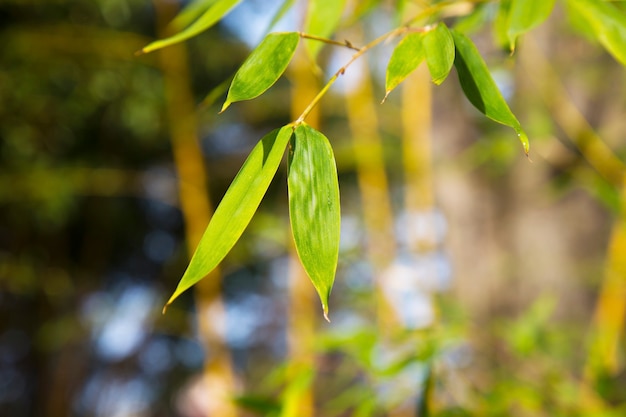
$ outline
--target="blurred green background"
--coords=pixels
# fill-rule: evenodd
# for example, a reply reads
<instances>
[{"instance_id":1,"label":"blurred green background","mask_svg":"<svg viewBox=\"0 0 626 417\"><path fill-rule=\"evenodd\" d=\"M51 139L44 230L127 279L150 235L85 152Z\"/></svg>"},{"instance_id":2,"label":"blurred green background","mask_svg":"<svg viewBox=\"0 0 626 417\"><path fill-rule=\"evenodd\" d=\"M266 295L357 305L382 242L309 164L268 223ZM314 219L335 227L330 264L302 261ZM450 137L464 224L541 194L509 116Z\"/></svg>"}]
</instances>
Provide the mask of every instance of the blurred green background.
<instances>
[{"instance_id":1,"label":"blurred green background","mask_svg":"<svg viewBox=\"0 0 626 417\"><path fill-rule=\"evenodd\" d=\"M624 185L626 71L592 41L585 39L557 5L554 15L523 42L514 56L499 46L490 25L478 25L472 34L510 105L530 135L532 163L524 155L514 133L476 113L463 96L453 73L446 83L412 103L395 91L382 106L384 70L391 48L384 45L367 56L372 75L355 65L321 103L320 127L336 149L342 200L342 244L337 279L331 300L331 324L323 323L311 284L292 274L284 165L280 170L249 229L223 264L221 288L185 294L163 316L160 311L185 269L192 240L190 224L208 219L209 211L189 217L182 195L218 202L252 147L265 133L292 120L293 91L301 76L294 70L258 100L236 104L218 116L226 81L264 35L280 1L245 0L223 22L163 58L159 52L138 56L134 53L166 32L165 25L185 3L162 0L3 0L0 7L0 414L8 416L186 416L221 415L212 400L223 392L238 395L239 415L281 415L300 386L309 387L313 409L293 415L425 415L532 416L624 415L626 408L623 320L626 295ZM345 103L364 85L371 85L382 146L370 148L383 162L393 219L387 236L398 249L382 268L374 259L386 243L369 235L362 196L367 170L359 166L357 125L366 123ZM417 211L405 204L412 173L403 166L403 120L413 111L433 120L419 170L433 201ZM355 29L346 23L337 37L360 44L393 27L393 3L384 2ZM316 80L326 79L349 58L349 52L323 49ZM300 344L312 357L313 380L290 369ZM396 330L389 335L377 311L381 298L390 304ZM293 306L303 303L292 290L296 277L304 282L304 304L312 304L306 319ZM300 19L294 11L281 20L276 30L296 30ZM498 6L488 1L479 15L490 20ZM183 156L193 154L195 166Z\"/></svg>"}]
</instances>

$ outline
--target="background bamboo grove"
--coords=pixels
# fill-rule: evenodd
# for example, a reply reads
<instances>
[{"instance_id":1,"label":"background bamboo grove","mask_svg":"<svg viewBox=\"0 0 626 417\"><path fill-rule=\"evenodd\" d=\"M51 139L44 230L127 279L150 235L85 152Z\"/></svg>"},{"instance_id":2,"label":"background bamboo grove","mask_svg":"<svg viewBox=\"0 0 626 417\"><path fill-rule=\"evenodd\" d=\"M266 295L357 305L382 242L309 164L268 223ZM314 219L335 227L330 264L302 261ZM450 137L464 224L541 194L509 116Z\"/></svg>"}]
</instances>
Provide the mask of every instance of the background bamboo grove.
<instances>
[{"instance_id":1,"label":"background bamboo grove","mask_svg":"<svg viewBox=\"0 0 626 417\"><path fill-rule=\"evenodd\" d=\"M151 42L178 32L212 1L112 0L3 1L0 5L0 308L0 415L21 416L557 416L620 416L626 413L625 335L626 271L625 68L594 39L593 28L572 20L565 7L590 7L592 0L557 1L549 20L519 38L513 55L498 26L509 2L345 1L343 15L325 14L324 2L243 0L217 25L186 41L147 54L133 55ZM339 263L330 303L330 323L324 321L314 289L298 261L289 226L286 160L282 163L249 227L218 269L160 313L179 280L216 207L253 146L270 131L298 118L333 74L355 54L348 46L364 45L423 10L442 7L448 23L462 25L478 47L502 93L531 139L530 162L512 130L486 119L464 98L454 70L440 86L433 83L425 63L385 98L385 68L397 39L379 44L349 66L305 120L326 135L333 146L339 176L342 224ZM294 5L271 30L299 31L316 18L339 19L333 45L302 39L284 76L260 98L234 103L219 115L231 77L266 33L282 5ZM456 18L476 9L477 21ZM311 63L310 52L320 53L317 65ZM620 1L611 5L626 14Z\"/></svg>"}]
</instances>

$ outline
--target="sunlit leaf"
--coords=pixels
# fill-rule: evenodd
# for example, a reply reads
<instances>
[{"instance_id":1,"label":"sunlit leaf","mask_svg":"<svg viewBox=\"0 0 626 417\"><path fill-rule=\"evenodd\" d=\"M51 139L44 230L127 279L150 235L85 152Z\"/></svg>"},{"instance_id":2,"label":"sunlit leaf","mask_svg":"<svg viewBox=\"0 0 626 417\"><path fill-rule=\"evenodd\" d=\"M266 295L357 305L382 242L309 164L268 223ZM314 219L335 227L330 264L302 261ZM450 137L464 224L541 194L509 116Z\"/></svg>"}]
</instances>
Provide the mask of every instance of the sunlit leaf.
<instances>
[{"instance_id":1,"label":"sunlit leaf","mask_svg":"<svg viewBox=\"0 0 626 417\"><path fill-rule=\"evenodd\" d=\"M461 86L467 98L476 108L488 117L495 121L513 128L519 136L526 154L530 151L528 139L519 122L510 109L499 90L479 52L476 47L470 39L456 30L451 30L455 44L456 52L454 64L456 68Z\"/></svg>"},{"instance_id":2,"label":"sunlit leaf","mask_svg":"<svg viewBox=\"0 0 626 417\"><path fill-rule=\"evenodd\" d=\"M262 94L276 82L285 71L295 52L300 36L295 32L285 32L281 33L269 33L248 57L236 73L228 92L227 98L221 110L223 113L233 102L252 99Z\"/></svg>"},{"instance_id":3,"label":"sunlit leaf","mask_svg":"<svg viewBox=\"0 0 626 417\"><path fill-rule=\"evenodd\" d=\"M196 0L188 3L175 17L169 24L169 28L176 31L180 31L189 26L215 3L220 0Z\"/></svg>"},{"instance_id":4,"label":"sunlit leaf","mask_svg":"<svg viewBox=\"0 0 626 417\"><path fill-rule=\"evenodd\" d=\"M235 244L247 226L258 207L270 183L276 172L293 131L292 126L286 126L281 129L277 129L264 136L253 149L218 206L184 274L175 291L167 303L168 306L182 293L207 275L220 263Z\"/></svg>"},{"instance_id":5,"label":"sunlit leaf","mask_svg":"<svg viewBox=\"0 0 626 417\"><path fill-rule=\"evenodd\" d=\"M514 50L517 37L537 26L547 19L554 7L555 0L512 0L509 12L509 21L507 33L511 50Z\"/></svg>"},{"instance_id":6,"label":"sunlit leaf","mask_svg":"<svg viewBox=\"0 0 626 417\"><path fill-rule=\"evenodd\" d=\"M415 70L424 59L423 40L422 34L418 33L414 33L408 35L397 45L392 54L386 70L386 98L392 90L396 88L409 74Z\"/></svg>"},{"instance_id":7,"label":"sunlit leaf","mask_svg":"<svg viewBox=\"0 0 626 417\"><path fill-rule=\"evenodd\" d=\"M340 21L345 5L345 0L309 0L306 21L304 27L304 32L309 34L327 38L331 36L335 31ZM306 40L305 43L307 50L314 60L324 43L313 40Z\"/></svg>"},{"instance_id":8,"label":"sunlit leaf","mask_svg":"<svg viewBox=\"0 0 626 417\"><path fill-rule=\"evenodd\" d=\"M288 180L290 218L296 249L303 266L319 295L326 319L328 311L328 299L333 285L338 257L340 230L340 213L338 180L334 156L328 139L321 133L305 124L296 127L295 134L291 141Z\"/></svg>"},{"instance_id":9,"label":"sunlit leaf","mask_svg":"<svg viewBox=\"0 0 626 417\"><path fill-rule=\"evenodd\" d=\"M626 15L619 9L615 6L607 2L594 0L569 0L567 5L585 19L596 37L606 50L614 56L622 65L626 65Z\"/></svg>"},{"instance_id":10,"label":"sunlit leaf","mask_svg":"<svg viewBox=\"0 0 626 417\"><path fill-rule=\"evenodd\" d=\"M448 75L453 65L455 53L454 42L449 30L444 23L439 23L435 28L426 32L423 36L423 47L427 64L432 78L433 82L438 85L442 83Z\"/></svg>"},{"instance_id":11,"label":"sunlit leaf","mask_svg":"<svg viewBox=\"0 0 626 417\"><path fill-rule=\"evenodd\" d=\"M199 34L213 26L235 7L242 0L218 0L213 3L197 20L185 29L178 33L168 38L156 41L151 43L142 49L141 52L146 53L177 43L181 42Z\"/></svg>"}]
</instances>

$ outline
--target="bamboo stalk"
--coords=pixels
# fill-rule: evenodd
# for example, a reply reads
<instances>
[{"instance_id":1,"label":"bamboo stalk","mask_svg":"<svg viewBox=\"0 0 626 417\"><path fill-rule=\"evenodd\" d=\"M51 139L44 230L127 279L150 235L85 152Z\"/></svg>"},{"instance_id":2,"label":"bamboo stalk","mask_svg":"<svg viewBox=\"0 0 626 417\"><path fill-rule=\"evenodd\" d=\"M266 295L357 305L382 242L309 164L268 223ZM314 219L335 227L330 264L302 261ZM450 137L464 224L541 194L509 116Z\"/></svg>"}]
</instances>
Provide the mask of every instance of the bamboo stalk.
<instances>
[{"instance_id":1,"label":"bamboo stalk","mask_svg":"<svg viewBox=\"0 0 626 417\"><path fill-rule=\"evenodd\" d=\"M313 392L309 383L299 384L305 377L313 372L315 364L315 357L313 349L316 319L318 311L314 290L299 260L295 250L295 246L291 243L290 248L289 299L289 317L287 335L289 354L289 366L288 375L291 386L285 393L281 417L311 417L315 415L314 400ZM319 90L319 81L311 70L309 61L304 48L300 45L292 61L289 74L293 85L291 95L291 114L295 120L301 113L317 95ZM319 128L320 115L318 106L310 108L307 114L307 123L314 128Z\"/></svg>"},{"instance_id":2,"label":"bamboo stalk","mask_svg":"<svg viewBox=\"0 0 626 417\"><path fill-rule=\"evenodd\" d=\"M198 140L195 107L190 84L187 52L184 44L177 44L159 51L160 65L163 74L171 142L174 161L178 175L180 205L185 223L186 237L188 250L191 254L199 242L213 212L207 189L207 174ZM199 336L206 349L212 351L205 364L204 379L210 399L206 416L234 417L238 414L231 398L235 393L235 379L232 371L230 354L218 328L220 319L224 320L223 306L220 293L221 275L218 268L196 285L195 295L198 314ZM158 23L159 35L165 37L169 35L166 31L167 24L175 12L173 4L165 1L154 0Z\"/></svg>"}]
</instances>

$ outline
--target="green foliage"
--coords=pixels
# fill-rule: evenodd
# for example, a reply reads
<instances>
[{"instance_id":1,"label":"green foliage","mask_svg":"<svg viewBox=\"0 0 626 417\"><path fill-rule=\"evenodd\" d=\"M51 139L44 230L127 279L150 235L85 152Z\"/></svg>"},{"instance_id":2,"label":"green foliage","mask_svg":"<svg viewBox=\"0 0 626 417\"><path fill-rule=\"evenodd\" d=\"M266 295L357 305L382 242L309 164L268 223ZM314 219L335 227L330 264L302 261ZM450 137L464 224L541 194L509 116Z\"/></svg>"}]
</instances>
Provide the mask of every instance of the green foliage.
<instances>
[{"instance_id":1,"label":"green foliage","mask_svg":"<svg viewBox=\"0 0 626 417\"><path fill-rule=\"evenodd\" d=\"M499 90L479 52L471 40L460 32L452 30L456 50L455 63L461 86L466 96L475 107L489 118L499 123L512 127L518 135L527 155L529 151L529 141L519 122L511 111Z\"/></svg>"},{"instance_id":2,"label":"green foliage","mask_svg":"<svg viewBox=\"0 0 626 417\"><path fill-rule=\"evenodd\" d=\"M288 177L290 219L297 253L305 269L320 297L325 317L328 319L328 299L334 280L338 257L340 234L340 211L338 178L332 149L328 140L323 134L307 125L303 124L295 128L295 134L291 142Z\"/></svg>"},{"instance_id":3,"label":"green foliage","mask_svg":"<svg viewBox=\"0 0 626 417\"><path fill-rule=\"evenodd\" d=\"M554 8L555 0L512 0L509 11L507 35L509 40L511 50L515 50L515 45L517 38L545 21Z\"/></svg>"},{"instance_id":4,"label":"green foliage","mask_svg":"<svg viewBox=\"0 0 626 417\"><path fill-rule=\"evenodd\" d=\"M579 15L598 41L623 65L626 65L626 15L619 9L615 6L609 3L595 0L568 0L567 4L573 12Z\"/></svg>"},{"instance_id":5,"label":"green foliage","mask_svg":"<svg viewBox=\"0 0 626 417\"><path fill-rule=\"evenodd\" d=\"M264 136L251 152L217 208L185 272L174 293L169 300L167 305L171 304L179 295L210 273L222 260L233 247L247 226L258 207L269 185L277 170L293 131L292 126L287 126L277 129Z\"/></svg>"},{"instance_id":6,"label":"green foliage","mask_svg":"<svg viewBox=\"0 0 626 417\"><path fill-rule=\"evenodd\" d=\"M330 37L336 29L340 21L345 4L345 0L312 0L308 2L307 17L304 30L306 33L321 37ZM311 56L315 59L323 44L319 42L309 40L305 43L307 49Z\"/></svg>"},{"instance_id":7,"label":"green foliage","mask_svg":"<svg viewBox=\"0 0 626 417\"><path fill-rule=\"evenodd\" d=\"M166 39L156 41L151 43L142 49L140 52L147 53L181 42L197 35L213 26L218 22L236 6L242 1L240 0L217 0L213 1L205 2L208 8L201 16L187 27L178 33ZM185 18L181 20L187 20Z\"/></svg>"},{"instance_id":8,"label":"green foliage","mask_svg":"<svg viewBox=\"0 0 626 417\"><path fill-rule=\"evenodd\" d=\"M442 83L448 75L454 63L455 52L454 45L454 41L450 32L445 24L441 21L434 29L427 31L423 36L423 43L426 60L433 82L438 85Z\"/></svg>"},{"instance_id":9,"label":"green foliage","mask_svg":"<svg viewBox=\"0 0 626 417\"><path fill-rule=\"evenodd\" d=\"M228 92L227 98L221 110L223 112L234 102L253 99L262 94L274 84L285 71L294 54L299 41L299 35L294 32L286 33L270 33L249 56L236 73Z\"/></svg>"},{"instance_id":10,"label":"green foliage","mask_svg":"<svg viewBox=\"0 0 626 417\"><path fill-rule=\"evenodd\" d=\"M394 50L387 66L386 75L386 98L393 89L394 89L411 73L415 70L424 59L423 41L423 37L421 33L413 33L404 37Z\"/></svg>"}]
</instances>

